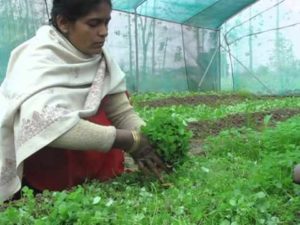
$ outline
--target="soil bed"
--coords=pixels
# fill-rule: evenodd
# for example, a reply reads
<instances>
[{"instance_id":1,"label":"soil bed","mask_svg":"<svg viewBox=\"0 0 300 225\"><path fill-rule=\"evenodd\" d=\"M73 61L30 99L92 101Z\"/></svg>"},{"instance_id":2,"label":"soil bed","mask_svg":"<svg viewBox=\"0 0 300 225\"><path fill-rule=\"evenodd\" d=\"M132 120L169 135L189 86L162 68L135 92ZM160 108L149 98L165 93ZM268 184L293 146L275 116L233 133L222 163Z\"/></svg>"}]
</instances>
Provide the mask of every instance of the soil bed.
<instances>
[{"instance_id":1,"label":"soil bed","mask_svg":"<svg viewBox=\"0 0 300 225\"><path fill-rule=\"evenodd\" d=\"M200 139L202 140L209 136L219 134L222 130L233 127L239 128L245 126L251 127L257 129L258 129L264 126L264 118L269 115L273 115L272 116L267 126L274 126L276 122L286 120L291 117L295 115L300 114L300 109L275 109L270 111L260 112L256 112L252 113L242 114L241 113L228 116L224 118L214 121L208 120L210 121L203 121L193 122L189 123L188 127L192 130L194 134L194 138Z\"/></svg>"},{"instance_id":2,"label":"soil bed","mask_svg":"<svg viewBox=\"0 0 300 225\"><path fill-rule=\"evenodd\" d=\"M210 106L229 105L233 105L246 100L255 99L259 100L260 99L266 99L283 98L285 97L273 96L262 96L258 97L253 95L245 96L239 95L235 94L237 95L200 95L196 96L178 97L171 97L163 99L154 100L141 102L137 103L138 106L143 107L147 106L148 107L154 107L152 108L161 107L165 107L173 105L195 105L204 104Z\"/></svg>"},{"instance_id":3,"label":"soil bed","mask_svg":"<svg viewBox=\"0 0 300 225\"><path fill-rule=\"evenodd\" d=\"M215 136L219 134L223 130L230 128L240 128L244 126L251 127L258 130L265 126L264 121L265 116L272 115L272 116L268 123L268 126L274 126L277 122L286 120L300 113L300 109L275 109L270 111L250 113L244 114L237 114L231 115L221 119L214 121L206 121L192 122L188 124L189 129L193 130L193 137L190 143L190 155L204 155L205 153L202 148L203 141L206 137L211 136Z\"/></svg>"}]
</instances>

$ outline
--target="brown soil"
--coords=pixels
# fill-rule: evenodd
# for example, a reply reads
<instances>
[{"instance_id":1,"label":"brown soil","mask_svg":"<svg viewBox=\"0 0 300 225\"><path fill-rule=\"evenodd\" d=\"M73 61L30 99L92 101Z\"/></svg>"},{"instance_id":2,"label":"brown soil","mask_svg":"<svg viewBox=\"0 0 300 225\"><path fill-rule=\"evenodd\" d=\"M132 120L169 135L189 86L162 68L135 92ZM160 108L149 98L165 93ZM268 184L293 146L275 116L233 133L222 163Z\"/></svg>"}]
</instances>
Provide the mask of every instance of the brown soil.
<instances>
[{"instance_id":1,"label":"brown soil","mask_svg":"<svg viewBox=\"0 0 300 225\"><path fill-rule=\"evenodd\" d=\"M264 123L264 118L268 115L273 115L269 121L268 126L274 126L276 122L283 121L295 115L300 114L300 109L275 109L269 111L261 112L257 112L249 114L237 114L231 115L221 119L214 121L205 121L191 122L188 126L190 130L192 130L194 135L191 141L191 153L194 155L200 155L205 153L202 150L202 145L203 141L206 137L211 136L218 135L221 131L226 129L235 127L236 128L240 128L244 126L248 126L258 130L265 126Z\"/></svg>"},{"instance_id":2,"label":"brown soil","mask_svg":"<svg viewBox=\"0 0 300 225\"><path fill-rule=\"evenodd\" d=\"M138 106L142 107L146 106L151 107L159 107L175 105L196 105L203 104L211 106L218 106L223 104L226 105L231 105L236 104L243 101L247 99L265 99L280 98L282 97L268 96L264 96L260 97L254 96L248 95L250 96L232 95L198 95L198 96L176 97L170 97L165 99L161 99L148 101L137 103Z\"/></svg>"},{"instance_id":3,"label":"brown soil","mask_svg":"<svg viewBox=\"0 0 300 225\"><path fill-rule=\"evenodd\" d=\"M274 124L278 121L283 121L295 115L300 114L300 109L275 109L270 111L260 112L256 112L248 114L237 114L231 115L221 119L214 121L203 121L193 122L189 123L188 127L192 130L194 134L194 138L203 139L211 135L217 135L221 131L227 128L235 127L239 128L245 126L252 127L258 129L264 126L264 118L269 115L273 115L272 116L268 124L268 126L276 125Z\"/></svg>"}]
</instances>

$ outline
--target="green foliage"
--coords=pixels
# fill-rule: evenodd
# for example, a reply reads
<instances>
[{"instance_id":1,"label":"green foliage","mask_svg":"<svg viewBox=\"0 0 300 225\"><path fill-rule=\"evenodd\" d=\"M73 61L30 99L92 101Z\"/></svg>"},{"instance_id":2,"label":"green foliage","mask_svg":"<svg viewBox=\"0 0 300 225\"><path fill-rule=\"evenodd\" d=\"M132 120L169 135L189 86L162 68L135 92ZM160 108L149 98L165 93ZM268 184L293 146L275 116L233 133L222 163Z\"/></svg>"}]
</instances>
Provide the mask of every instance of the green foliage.
<instances>
[{"instance_id":1,"label":"green foliage","mask_svg":"<svg viewBox=\"0 0 300 225\"><path fill-rule=\"evenodd\" d=\"M187 129L187 125L184 119L178 114L174 111L170 113L165 111L158 111L146 121L146 126L143 126L141 130L149 139L151 143L155 146L157 152L162 158L166 162L171 165L177 165L182 163L185 159L189 150L189 143L192 136L192 132Z\"/></svg>"},{"instance_id":2,"label":"green foliage","mask_svg":"<svg viewBox=\"0 0 300 225\"><path fill-rule=\"evenodd\" d=\"M246 100L240 103L233 105L221 105L217 107L211 107L203 104L194 106L188 106L178 105L166 107L152 108L147 107L141 108L136 108L139 114L142 118L146 119L159 112L162 113L171 113L174 111L187 121L213 120L222 118L226 116L231 115L238 113L249 113L284 108L300 108L300 97L288 97L286 98L273 99L255 100Z\"/></svg>"},{"instance_id":3,"label":"green foliage","mask_svg":"<svg viewBox=\"0 0 300 225\"><path fill-rule=\"evenodd\" d=\"M239 129L233 128L221 132L217 137L210 137L206 139L207 146L203 147L208 150L208 154L211 154L215 156L222 157L227 157L232 154L236 156L242 157L248 160L252 160L256 161L260 158L261 150L261 145L259 133L249 128L243 128Z\"/></svg>"},{"instance_id":4,"label":"green foliage","mask_svg":"<svg viewBox=\"0 0 300 225\"><path fill-rule=\"evenodd\" d=\"M296 146L300 146L300 117L296 117L292 118L287 121L279 123L276 129L272 129L268 130L263 137L263 140L265 144L265 148L272 152L276 151L283 152L287 150Z\"/></svg>"},{"instance_id":5,"label":"green foliage","mask_svg":"<svg viewBox=\"0 0 300 225\"><path fill-rule=\"evenodd\" d=\"M174 185L166 189L152 178L141 177L139 173L130 173L106 183L90 182L69 191L55 192L45 192L40 196L34 197L32 191L27 188L23 189L23 197L20 201L9 203L5 210L0 203L0 224L11 225L19 224L26 225L59 225L63 224L88 225L108 224L115 225L159 225L189 225L194 224L217 225L285 225L300 224L299 212L300 204L300 185L292 184L291 173L294 165L300 162L300 117L295 117L280 123L271 128L267 126L270 119L268 115L265 119L265 128L259 132L251 128L230 129L222 132L217 136L206 139L203 147L206 152L206 157L193 156L188 158L171 174L165 179ZM213 111L204 106L195 107L194 113L202 113L203 117L210 119L221 117L226 113L240 111L263 110L269 107L298 105L297 101L287 99L274 101L248 101L237 106L221 106ZM191 109L171 107L167 109L162 108L148 114L150 119L163 114L165 118L154 125L158 127L173 114L182 121L182 117L189 118L193 116Z\"/></svg>"}]
</instances>

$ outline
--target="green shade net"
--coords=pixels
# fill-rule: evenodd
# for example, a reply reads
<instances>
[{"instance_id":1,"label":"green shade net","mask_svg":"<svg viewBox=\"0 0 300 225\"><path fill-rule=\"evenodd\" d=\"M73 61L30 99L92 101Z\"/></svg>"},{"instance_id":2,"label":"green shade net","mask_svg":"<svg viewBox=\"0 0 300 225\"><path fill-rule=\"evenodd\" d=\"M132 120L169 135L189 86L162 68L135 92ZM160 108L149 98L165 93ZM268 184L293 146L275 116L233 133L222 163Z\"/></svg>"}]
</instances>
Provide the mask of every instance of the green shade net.
<instances>
[{"instance_id":1,"label":"green shade net","mask_svg":"<svg viewBox=\"0 0 300 225\"><path fill-rule=\"evenodd\" d=\"M254 2L255 1L243 0L218 0L220 1L215 1L215 4L210 4L209 7L208 7L201 11L196 15L187 20L186 23L187 24L192 26L208 28L217 28L221 26L227 19L231 17L238 12L246 7L250 4Z\"/></svg>"},{"instance_id":2,"label":"green shade net","mask_svg":"<svg viewBox=\"0 0 300 225\"><path fill-rule=\"evenodd\" d=\"M122 11L131 12L131 13L136 11L139 15L146 16L158 19L192 26L212 29L216 29L222 25L226 20L234 15L244 8L251 4L257 0L205 0L201 1L197 0L132 0L113 0L113 5L114 9Z\"/></svg>"},{"instance_id":3,"label":"green shade net","mask_svg":"<svg viewBox=\"0 0 300 225\"><path fill-rule=\"evenodd\" d=\"M144 1L138 0L112 0L112 3L114 7L114 9L118 9L118 10L130 12L134 12L134 10L139 4L143 2Z\"/></svg>"},{"instance_id":4,"label":"green shade net","mask_svg":"<svg viewBox=\"0 0 300 225\"><path fill-rule=\"evenodd\" d=\"M46 7L44 2L40 0L39 1L19 0L10 1L4 0L0 0L0 82L4 78L7 66L11 51L17 46L34 35L36 30L43 24L46 24L48 20Z\"/></svg>"},{"instance_id":5,"label":"green shade net","mask_svg":"<svg viewBox=\"0 0 300 225\"><path fill-rule=\"evenodd\" d=\"M219 53L218 42L218 31L182 26L178 24L165 21L155 20L151 18L139 16L137 18L137 23L138 33L135 32L135 15L116 11L112 15L113 20L109 30L108 46L114 56L127 76L127 87L131 90L145 92L151 91L168 92L172 91L203 90L219 90L219 82L220 78L219 67L219 54L215 54L213 58L215 50ZM200 89L198 88L198 84L203 79ZM207 71L207 66L212 62L210 67Z\"/></svg>"},{"instance_id":6,"label":"green shade net","mask_svg":"<svg viewBox=\"0 0 300 225\"><path fill-rule=\"evenodd\" d=\"M184 91L229 90L248 91L260 94L287 94L300 93L300 44L299 40L300 24L300 5L298 0L265 0L261 1L249 0L112 0L114 9L109 29L109 35L106 45L127 76L127 85L130 90L139 91ZM32 37L40 26L48 23L47 8L44 0L0 0L0 82L3 80L11 51L18 45ZM48 8L51 9L52 0L47 0ZM255 2L257 2L247 9L241 10ZM135 9L138 16L134 15Z\"/></svg>"},{"instance_id":7,"label":"green shade net","mask_svg":"<svg viewBox=\"0 0 300 225\"><path fill-rule=\"evenodd\" d=\"M148 0L138 8L137 12L142 15L148 16L174 22L180 23L184 23L192 17L209 6L218 0L210 0L199 3L193 0L182 1L174 0L162 0L158 1L154 0Z\"/></svg>"},{"instance_id":8,"label":"green shade net","mask_svg":"<svg viewBox=\"0 0 300 225\"><path fill-rule=\"evenodd\" d=\"M223 90L248 91L258 94L285 95L300 95L300 44L299 40L300 26L300 2L293 0L265 0L258 2L245 10L226 22L222 27L221 35L222 39L221 55L222 60L221 67L222 72L221 81ZM224 39L225 35L227 40Z\"/></svg>"}]
</instances>

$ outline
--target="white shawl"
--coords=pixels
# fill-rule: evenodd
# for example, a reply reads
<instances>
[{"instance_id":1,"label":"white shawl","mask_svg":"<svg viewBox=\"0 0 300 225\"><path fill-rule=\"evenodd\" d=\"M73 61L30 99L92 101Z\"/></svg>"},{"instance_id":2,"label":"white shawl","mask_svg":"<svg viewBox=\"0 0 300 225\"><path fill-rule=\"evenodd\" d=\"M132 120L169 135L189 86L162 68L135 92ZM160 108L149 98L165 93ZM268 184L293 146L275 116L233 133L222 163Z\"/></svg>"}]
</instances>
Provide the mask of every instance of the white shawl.
<instances>
[{"instance_id":1,"label":"white shawl","mask_svg":"<svg viewBox=\"0 0 300 225\"><path fill-rule=\"evenodd\" d=\"M23 161L30 156L72 128L80 119L94 115L97 111L103 97L108 94L121 92L126 90L124 74L103 48L103 55L88 56L80 52L52 26L43 26L37 31L36 36L16 48L11 55L6 76L0 88L0 202L8 199L21 188Z\"/></svg>"}]
</instances>

